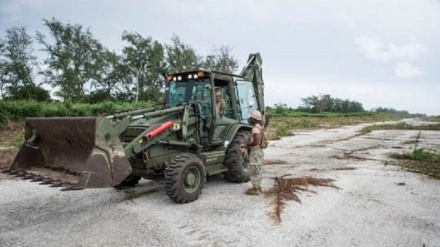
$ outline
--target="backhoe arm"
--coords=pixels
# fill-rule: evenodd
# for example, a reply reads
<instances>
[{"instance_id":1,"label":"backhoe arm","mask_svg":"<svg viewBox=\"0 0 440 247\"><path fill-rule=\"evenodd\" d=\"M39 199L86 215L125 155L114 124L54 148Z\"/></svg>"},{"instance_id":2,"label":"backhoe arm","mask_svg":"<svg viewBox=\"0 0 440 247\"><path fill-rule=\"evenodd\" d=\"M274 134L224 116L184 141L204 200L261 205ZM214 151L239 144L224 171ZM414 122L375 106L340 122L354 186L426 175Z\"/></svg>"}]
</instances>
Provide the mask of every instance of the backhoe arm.
<instances>
[{"instance_id":1,"label":"backhoe arm","mask_svg":"<svg viewBox=\"0 0 440 247\"><path fill-rule=\"evenodd\" d=\"M240 75L244 77L248 80L252 82L257 99L258 106L258 110L264 115L265 115L264 92L264 83L262 75L262 59L260 54L259 53L255 53L249 55L248 61L246 65L243 69Z\"/></svg>"}]
</instances>

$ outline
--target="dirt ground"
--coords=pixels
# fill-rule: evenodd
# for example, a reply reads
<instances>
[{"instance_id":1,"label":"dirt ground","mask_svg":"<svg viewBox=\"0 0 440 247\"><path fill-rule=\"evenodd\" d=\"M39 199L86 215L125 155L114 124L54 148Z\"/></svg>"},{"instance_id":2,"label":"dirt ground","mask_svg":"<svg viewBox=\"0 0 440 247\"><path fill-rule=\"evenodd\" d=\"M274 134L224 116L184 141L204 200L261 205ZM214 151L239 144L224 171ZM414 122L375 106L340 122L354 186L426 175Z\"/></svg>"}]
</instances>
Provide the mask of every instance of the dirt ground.
<instances>
[{"instance_id":1,"label":"dirt ground","mask_svg":"<svg viewBox=\"0 0 440 247\"><path fill-rule=\"evenodd\" d=\"M422 138L418 145L432 147L440 145L440 131L410 131L396 130L376 131L363 135L357 135L364 124L333 129L322 129L310 131L296 131L293 136L270 142L269 148L265 150L266 164L264 168L263 189L267 191L273 186L275 177L290 174L295 177L331 178L339 189L328 187L308 187L316 193L306 192L298 194L301 202L287 201L281 213L281 220L277 225L268 215L273 209L270 197L243 195L251 183L235 184L226 182L222 176L210 177L201 196L197 201L187 204L175 204L166 196L163 182L142 181L138 187L125 191L118 191L111 188L64 192L60 190L0 174L0 246L339 246L440 246L440 215L437 210L440 203L440 181L427 175L404 171L399 166L385 165L383 161L390 160L388 152L403 152L413 149L412 139ZM407 123L422 124L418 119L407 119Z\"/></svg>"}]
</instances>

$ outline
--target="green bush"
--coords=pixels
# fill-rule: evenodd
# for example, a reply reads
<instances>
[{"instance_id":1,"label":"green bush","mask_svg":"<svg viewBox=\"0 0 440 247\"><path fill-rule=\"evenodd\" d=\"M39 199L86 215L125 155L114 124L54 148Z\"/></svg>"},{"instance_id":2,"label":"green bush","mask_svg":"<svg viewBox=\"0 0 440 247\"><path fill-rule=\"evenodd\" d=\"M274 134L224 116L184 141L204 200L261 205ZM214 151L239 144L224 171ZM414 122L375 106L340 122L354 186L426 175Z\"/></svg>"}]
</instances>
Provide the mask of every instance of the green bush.
<instances>
[{"instance_id":1,"label":"green bush","mask_svg":"<svg viewBox=\"0 0 440 247\"><path fill-rule=\"evenodd\" d=\"M290 135L290 131L286 122L279 122L274 126L275 130L275 134L274 139L278 139L284 136L288 136Z\"/></svg>"},{"instance_id":2,"label":"green bush","mask_svg":"<svg viewBox=\"0 0 440 247\"><path fill-rule=\"evenodd\" d=\"M75 104L68 100L64 102L49 102L47 103L31 101L0 101L0 126L3 125L9 121L20 122L24 121L25 118L30 117L55 117L78 116L102 116L109 115L114 113L139 109L150 107L153 103L149 102L139 102L135 103L125 102L104 102L96 104Z\"/></svg>"}]
</instances>

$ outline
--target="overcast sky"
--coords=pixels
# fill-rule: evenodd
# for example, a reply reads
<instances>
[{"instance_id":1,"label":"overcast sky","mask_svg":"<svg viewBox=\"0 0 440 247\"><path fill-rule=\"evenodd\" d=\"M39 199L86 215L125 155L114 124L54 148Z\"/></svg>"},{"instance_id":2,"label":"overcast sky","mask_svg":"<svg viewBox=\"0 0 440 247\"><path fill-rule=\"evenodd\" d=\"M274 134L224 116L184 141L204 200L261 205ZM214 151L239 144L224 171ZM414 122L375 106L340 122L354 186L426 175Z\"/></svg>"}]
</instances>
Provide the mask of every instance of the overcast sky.
<instances>
[{"instance_id":1,"label":"overcast sky","mask_svg":"<svg viewBox=\"0 0 440 247\"><path fill-rule=\"evenodd\" d=\"M120 51L123 44L120 37L123 31L137 32L145 37L149 36L167 44L173 34L178 35L182 41L192 46L201 56L210 53L216 46L225 45L232 47L232 52L243 67L249 53L260 52L263 58L263 72L266 89L266 105L283 103L295 108L301 105L301 99L312 95L329 94L333 97L358 101L368 110L379 106L432 115L440 115L440 0L434 0L254 0L188 0L184 1L172 0L155 1L151 0L0 0L0 37L4 37L6 28L14 26L25 26L30 34L45 30L42 20L54 18L65 23L80 24L90 28L95 37L112 50Z\"/></svg>"}]
</instances>

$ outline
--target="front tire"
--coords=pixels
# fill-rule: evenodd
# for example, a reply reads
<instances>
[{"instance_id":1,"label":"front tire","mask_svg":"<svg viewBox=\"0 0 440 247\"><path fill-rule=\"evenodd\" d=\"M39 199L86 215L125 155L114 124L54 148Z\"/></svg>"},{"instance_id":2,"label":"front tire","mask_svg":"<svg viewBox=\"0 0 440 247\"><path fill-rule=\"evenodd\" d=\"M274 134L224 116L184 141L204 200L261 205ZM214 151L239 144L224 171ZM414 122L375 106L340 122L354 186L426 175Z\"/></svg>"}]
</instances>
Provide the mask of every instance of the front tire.
<instances>
[{"instance_id":1,"label":"front tire","mask_svg":"<svg viewBox=\"0 0 440 247\"><path fill-rule=\"evenodd\" d=\"M198 199L206 182L205 169L204 165L201 159L193 154L185 153L175 157L165 172L165 187L167 195L176 203L186 203L194 201Z\"/></svg>"},{"instance_id":2,"label":"front tire","mask_svg":"<svg viewBox=\"0 0 440 247\"><path fill-rule=\"evenodd\" d=\"M225 177L227 181L238 183L248 182L250 180L249 173L244 166L245 160L244 156L242 152L242 146L248 144L250 141L250 131L238 131L229 146L226 152L224 163L228 170L225 174Z\"/></svg>"}]
</instances>

